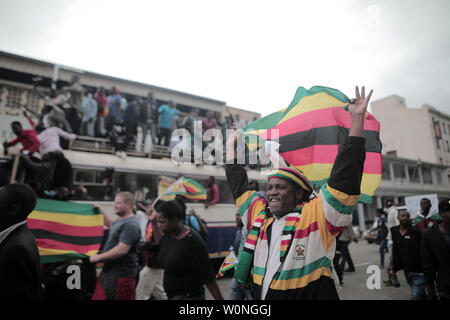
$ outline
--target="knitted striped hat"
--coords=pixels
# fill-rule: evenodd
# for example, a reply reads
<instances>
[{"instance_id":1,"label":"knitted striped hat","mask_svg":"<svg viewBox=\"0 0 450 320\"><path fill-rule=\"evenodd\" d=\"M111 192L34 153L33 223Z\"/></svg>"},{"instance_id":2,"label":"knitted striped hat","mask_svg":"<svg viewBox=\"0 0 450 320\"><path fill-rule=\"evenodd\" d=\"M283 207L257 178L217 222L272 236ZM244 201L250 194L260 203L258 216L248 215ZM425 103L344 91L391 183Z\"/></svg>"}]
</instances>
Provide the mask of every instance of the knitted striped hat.
<instances>
[{"instance_id":1,"label":"knitted striped hat","mask_svg":"<svg viewBox=\"0 0 450 320\"><path fill-rule=\"evenodd\" d=\"M271 178L277 177L288 180L298 186L305 191L304 197L303 197L302 201L308 201L313 190L311 185L304 173L300 170L296 168L292 167L282 167L271 171L268 176L268 180L273 179Z\"/></svg>"}]
</instances>

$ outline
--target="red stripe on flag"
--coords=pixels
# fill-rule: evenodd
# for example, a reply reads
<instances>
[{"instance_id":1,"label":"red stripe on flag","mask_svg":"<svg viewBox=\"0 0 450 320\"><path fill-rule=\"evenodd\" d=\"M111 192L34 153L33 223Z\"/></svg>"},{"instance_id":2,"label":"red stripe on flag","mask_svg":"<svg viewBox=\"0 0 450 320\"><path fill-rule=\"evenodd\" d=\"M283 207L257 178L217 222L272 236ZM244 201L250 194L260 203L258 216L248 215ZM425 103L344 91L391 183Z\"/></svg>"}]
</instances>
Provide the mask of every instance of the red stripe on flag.
<instances>
[{"instance_id":1,"label":"red stripe on flag","mask_svg":"<svg viewBox=\"0 0 450 320\"><path fill-rule=\"evenodd\" d=\"M99 250L100 246L100 244L90 245L85 246L81 245L76 245L58 241L49 239L38 239L40 238L36 239L36 243L39 248L46 249L52 249L61 250L74 251L78 253L86 254L87 252L95 250Z\"/></svg>"},{"instance_id":2,"label":"red stripe on flag","mask_svg":"<svg viewBox=\"0 0 450 320\"><path fill-rule=\"evenodd\" d=\"M295 150L287 152L281 153L282 157L291 165L296 167L308 165L314 163L333 164L338 153L339 145L317 145L309 147ZM380 174L382 171L382 157L380 153L372 152L366 152L366 158L363 171L368 174Z\"/></svg>"},{"instance_id":3,"label":"red stripe on flag","mask_svg":"<svg viewBox=\"0 0 450 320\"><path fill-rule=\"evenodd\" d=\"M187 186L185 184L184 187L186 190L187 191L190 193L196 193L201 191L199 189L195 189Z\"/></svg>"},{"instance_id":4,"label":"red stripe on flag","mask_svg":"<svg viewBox=\"0 0 450 320\"><path fill-rule=\"evenodd\" d=\"M61 234L72 236L90 237L93 236L103 236L104 229L103 226L78 226L68 225L60 223L41 220L35 219L27 219L27 225L29 229L38 229L45 230L56 233Z\"/></svg>"},{"instance_id":5,"label":"red stripe on flag","mask_svg":"<svg viewBox=\"0 0 450 320\"><path fill-rule=\"evenodd\" d=\"M279 124L271 129L279 129L280 137L300 132L322 127L336 126L340 126L350 129L351 119L350 114L342 107L331 107L313 111L298 115ZM371 114L364 120L364 130L380 131L380 124ZM267 132L262 132L261 137L265 139L267 138Z\"/></svg>"},{"instance_id":6,"label":"red stripe on flag","mask_svg":"<svg viewBox=\"0 0 450 320\"><path fill-rule=\"evenodd\" d=\"M282 157L291 165L296 167L301 166L307 165L313 163L333 163L338 153L339 145L316 145L309 147L281 153Z\"/></svg>"},{"instance_id":7,"label":"red stripe on flag","mask_svg":"<svg viewBox=\"0 0 450 320\"><path fill-rule=\"evenodd\" d=\"M372 152L366 152L366 160L365 160L363 172L369 174L381 174L382 172L382 156L380 153Z\"/></svg>"},{"instance_id":8,"label":"red stripe on flag","mask_svg":"<svg viewBox=\"0 0 450 320\"><path fill-rule=\"evenodd\" d=\"M318 223L316 222L312 222L306 229L298 230L296 231L294 235L294 239L299 239L307 237L310 233L318 230Z\"/></svg>"},{"instance_id":9,"label":"red stripe on flag","mask_svg":"<svg viewBox=\"0 0 450 320\"><path fill-rule=\"evenodd\" d=\"M328 221L327 222L327 227L329 231L332 235L336 234L340 232L346 228L346 226L341 227L337 227L333 225Z\"/></svg>"}]
</instances>

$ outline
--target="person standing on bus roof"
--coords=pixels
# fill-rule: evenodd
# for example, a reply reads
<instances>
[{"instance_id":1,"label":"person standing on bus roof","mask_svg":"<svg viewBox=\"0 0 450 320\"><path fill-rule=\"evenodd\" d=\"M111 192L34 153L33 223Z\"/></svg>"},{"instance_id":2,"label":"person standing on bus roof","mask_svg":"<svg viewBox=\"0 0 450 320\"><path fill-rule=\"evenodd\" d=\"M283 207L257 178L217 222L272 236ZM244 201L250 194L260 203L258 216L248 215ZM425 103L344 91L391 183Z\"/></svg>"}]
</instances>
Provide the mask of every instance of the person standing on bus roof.
<instances>
[{"instance_id":1,"label":"person standing on bus roof","mask_svg":"<svg viewBox=\"0 0 450 320\"><path fill-rule=\"evenodd\" d=\"M254 286L254 299L276 300L293 299L327 300L339 299L332 273L332 262L335 252L335 237L352 222L352 215L346 212L352 212L360 197L360 189L365 157L365 139L362 135L364 126L364 119L368 104L373 91L366 98L364 86L360 95L359 87L355 87L356 98L351 101L348 107L351 119L349 134L341 145L329 178L317 197L310 200L313 188L303 173L294 167L286 167L273 170L268 177L268 190L265 198L261 197L254 191L249 189L247 173L242 165L235 164L236 152L237 131L231 134L226 144L227 149L226 176L245 226L249 234L235 271L235 277L241 285L248 287L251 278Z\"/></svg>"},{"instance_id":2,"label":"person standing on bus roof","mask_svg":"<svg viewBox=\"0 0 450 320\"><path fill-rule=\"evenodd\" d=\"M168 104L164 104L159 107L158 112L160 113L159 124L158 144L162 146L162 140L164 137L164 145L169 147L170 140L171 130L173 123L174 117L180 113L180 111L176 109L176 105L174 101L170 100Z\"/></svg>"},{"instance_id":3,"label":"person standing on bus roof","mask_svg":"<svg viewBox=\"0 0 450 320\"><path fill-rule=\"evenodd\" d=\"M129 192L120 192L116 194L114 202L114 209L116 214L119 218L113 222L109 216L97 206L103 214L105 224L110 230L108 238L102 253L95 254L90 257L90 263L104 262L103 270L98 279L95 291L92 300L134 300L135 296L136 278L139 270L137 248L141 236L139 224L132 211L134 204L134 196Z\"/></svg>"}]
</instances>

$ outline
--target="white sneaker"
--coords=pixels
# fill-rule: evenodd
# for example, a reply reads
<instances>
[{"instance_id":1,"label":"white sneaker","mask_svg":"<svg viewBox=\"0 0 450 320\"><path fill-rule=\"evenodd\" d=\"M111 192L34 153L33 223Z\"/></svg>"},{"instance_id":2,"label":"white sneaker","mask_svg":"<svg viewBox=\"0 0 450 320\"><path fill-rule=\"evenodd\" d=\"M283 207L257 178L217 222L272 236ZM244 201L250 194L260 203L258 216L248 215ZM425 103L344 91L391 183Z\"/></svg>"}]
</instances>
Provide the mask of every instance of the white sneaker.
<instances>
[{"instance_id":1,"label":"white sneaker","mask_svg":"<svg viewBox=\"0 0 450 320\"><path fill-rule=\"evenodd\" d=\"M122 158L126 158L127 156L127 154L123 151L122 150L120 157Z\"/></svg>"},{"instance_id":2,"label":"white sneaker","mask_svg":"<svg viewBox=\"0 0 450 320\"><path fill-rule=\"evenodd\" d=\"M121 152L120 151L116 151L115 154L116 156L120 157L121 156Z\"/></svg>"}]
</instances>

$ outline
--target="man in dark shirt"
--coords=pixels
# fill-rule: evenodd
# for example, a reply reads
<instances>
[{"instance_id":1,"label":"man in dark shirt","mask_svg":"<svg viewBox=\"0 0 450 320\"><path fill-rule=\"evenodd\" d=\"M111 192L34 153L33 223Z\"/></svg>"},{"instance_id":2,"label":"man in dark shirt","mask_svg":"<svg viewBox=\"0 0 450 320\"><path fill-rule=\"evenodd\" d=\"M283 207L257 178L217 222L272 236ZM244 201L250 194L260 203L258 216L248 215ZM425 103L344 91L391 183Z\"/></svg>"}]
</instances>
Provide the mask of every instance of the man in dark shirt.
<instances>
[{"instance_id":1,"label":"man in dark shirt","mask_svg":"<svg viewBox=\"0 0 450 320\"><path fill-rule=\"evenodd\" d=\"M424 232L422 241L421 254L426 282L427 282L427 294L429 299L436 299L439 297L440 300L450 300L450 199L447 198L440 201L438 208L442 221L440 224L435 224Z\"/></svg>"},{"instance_id":2,"label":"man in dark shirt","mask_svg":"<svg viewBox=\"0 0 450 320\"><path fill-rule=\"evenodd\" d=\"M405 274L406 279L411 288L411 300L422 300L426 298L425 289L425 282L420 255L420 248L422 235L421 231L412 225L409 212L404 208L400 209L399 206L398 218L400 225L391 228L391 232L393 244L393 273L403 269Z\"/></svg>"},{"instance_id":3,"label":"man in dark shirt","mask_svg":"<svg viewBox=\"0 0 450 320\"><path fill-rule=\"evenodd\" d=\"M38 250L34 236L27 227L26 222L27 216L31 213L35 206L36 202L36 196L33 190L29 186L22 184L9 184L4 187L0 188L0 300L38 300L41 296L41 283L40 260Z\"/></svg>"}]
</instances>

